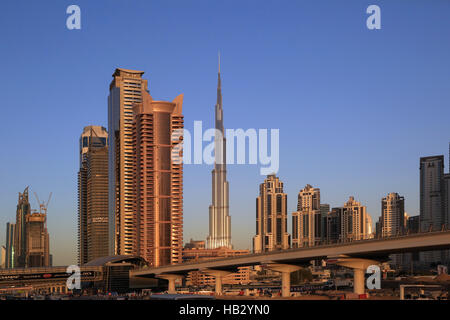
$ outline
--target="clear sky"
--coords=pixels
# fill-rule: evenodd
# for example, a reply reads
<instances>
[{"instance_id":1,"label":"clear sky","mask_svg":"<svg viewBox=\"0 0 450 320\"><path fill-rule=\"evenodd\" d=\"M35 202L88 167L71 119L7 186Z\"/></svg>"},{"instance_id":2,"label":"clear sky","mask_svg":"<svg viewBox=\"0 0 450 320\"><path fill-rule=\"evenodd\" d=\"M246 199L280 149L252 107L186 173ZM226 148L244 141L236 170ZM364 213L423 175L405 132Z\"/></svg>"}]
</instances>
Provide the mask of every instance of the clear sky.
<instances>
[{"instance_id":1,"label":"clear sky","mask_svg":"<svg viewBox=\"0 0 450 320\"><path fill-rule=\"evenodd\" d=\"M18 193L28 185L44 200L53 192L48 215L48 225L55 265L76 263L78 140L84 125L107 125L107 97L112 74L117 67L143 70L154 99L171 99L184 92L185 128L192 129L194 120L202 120L205 128L213 126L217 76L217 51L221 51L224 118L226 128L280 128L280 169L278 173L288 195L289 216L296 209L297 192L308 183L321 189L322 202L341 207L351 194L365 205L375 221L380 214L380 200L387 192L397 192L406 197L406 210L411 215L419 214L419 157L444 153L448 164L450 104L450 2L445 0L423 1L220 1L202 0L182 1L116 0L94 1L2 1L0 12L0 93L1 97L0 244L4 244L6 221L14 221ZM251 248L251 239L255 231L255 198L258 194L258 186L264 179L255 165L233 165L228 167L233 242L236 248ZM187 165L184 169L184 239L205 239L208 233L208 209L210 198L212 165ZM81 7L81 30L67 30L66 25L66 9L72 3ZM381 30L368 30L366 8L373 3L381 7ZM32 208L37 208L36 199L31 195Z\"/></svg>"}]
</instances>

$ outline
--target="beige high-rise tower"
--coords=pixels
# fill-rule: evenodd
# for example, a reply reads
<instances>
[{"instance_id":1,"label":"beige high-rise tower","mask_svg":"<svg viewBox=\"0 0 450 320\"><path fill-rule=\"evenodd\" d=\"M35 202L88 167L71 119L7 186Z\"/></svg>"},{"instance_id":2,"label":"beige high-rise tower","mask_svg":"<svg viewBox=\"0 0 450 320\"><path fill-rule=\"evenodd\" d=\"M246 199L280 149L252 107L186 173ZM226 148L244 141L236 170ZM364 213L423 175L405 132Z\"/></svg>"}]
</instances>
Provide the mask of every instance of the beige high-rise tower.
<instances>
[{"instance_id":1,"label":"beige high-rise tower","mask_svg":"<svg viewBox=\"0 0 450 320\"><path fill-rule=\"evenodd\" d=\"M322 229L321 231L322 223L322 217L320 201L320 188L314 188L308 184L305 188L300 191L298 195L298 200L297 211L292 213L292 222L293 233L292 243L294 248L318 245L321 239Z\"/></svg>"},{"instance_id":2,"label":"beige high-rise tower","mask_svg":"<svg viewBox=\"0 0 450 320\"><path fill-rule=\"evenodd\" d=\"M148 92L148 85L147 80L142 79L143 71L130 70L118 68L113 75L113 80L110 85L110 93L108 99L108 104L109 160L108 158L109 168L109 250L110 254L132 254L136 253L137 243L137 238L135 222L136 218L133 208L133 166L134 162L133 155L133 131L132 127L134 118L133 105L142 102L143 95Z\"/></svg>"},{"instance_id":3,"label":"beige high-rise tower","mask_svg":"<svg viewBox=\"0 0 450 320\"><path fill-rule=\"evenodd\" d=\"M256 223L256 234L253 239L253 249L255 253L268 252L268 251L288 249L290 246L290 236L287 230L287 194L283 192L283 183L273 174L268 176L260 186L260 194L256 200L256 212L257 216Z\"/></svg>"}]
</instances>

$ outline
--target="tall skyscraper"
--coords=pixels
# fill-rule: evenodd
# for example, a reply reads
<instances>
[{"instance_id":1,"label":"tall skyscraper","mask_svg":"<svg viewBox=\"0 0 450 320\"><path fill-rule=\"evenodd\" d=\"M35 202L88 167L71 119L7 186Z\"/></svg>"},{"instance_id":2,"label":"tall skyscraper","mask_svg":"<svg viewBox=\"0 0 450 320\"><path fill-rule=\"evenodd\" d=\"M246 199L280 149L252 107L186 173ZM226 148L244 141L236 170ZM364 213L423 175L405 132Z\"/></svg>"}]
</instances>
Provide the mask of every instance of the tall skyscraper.
<instances>
[{"instance_id":1,"label":"tall skyscraper","mask_svg":"<svg viewBox=\"0 0 450 320\"><path fill-rule=\"evenodd\" d=\"M143 95L148 92L148 85L147 80L142 79L143 71L138 71L117 68L114 73L112 81L110 85L110 93L108 99L108 128L109 136L108 143L109 157L108 161L109 171L109 239L109 250L110 254L133 254L136 250L136 229L134 224L135 216L133 209L133 169L134 165L133 152L133 131L132 127L134 118L133 107L134 103L141 103Z\"/></svg>"},{"instance_id":2,"label":"tall skyscraper","mask_svg":"<svg viewBox=\"0 0 450 320\"><path fill-rule=\"evenodd\" d=\"M292 245L295 248L318 245L321 240L322 219L320 199L320 188L314 188L309 184L299 192L298 197L297 211L292 213L292 226L293 230ZM322 210L326 210L325 206Z\"/></svg>"},{"instance_id":3,"label":"tall skyscraper","mask_svg":"<svg viewBox=\"0 0 450 320\"><path fill-rule=\"evenodd\" d=\"M14 244L14 266L19 268L26 266L26 216L31 213L31 209L29 201L29 187L26 187L23 193L19 193L19 197L17 206L16 215L15 235Z\"/></svg>"},{"instance_id":4,"label":"tall skyscraper","mask_svg":"<svg viewBox=\"0 0 450 320\"><path fill-rule=\"evenodd\" d=\"M215 106L215 126L216 130L215 141L215 163L212 172L212 203L209 207L209 234L207 238L207 248L212 249L222 247L232 248L231 237L231 218L229 215L229 186L226 177L226 143L223 119L222 96L221 87L220 64L220 55L219 58L218 82L217 91L217 102Z\"/></svg>"},{"instance_id":5,"label":"tall skyscraper","mask_svg":"<svg viewBox=\"0 0 450 320\"><path fill-rule=\"evenodd\" d=\"M381 218L380 220L381 224L380 229L382 237L389 237L404 233L405 229L405 202L404 198L397 193L389 193L386 197L382 198L381 203Z\"/></svg>"},{"instance_id":6,"label":"tall skyscraper","mask_svg":"<svg viewBox=\"0 0 450 320\"><path fill-rule=\"evenodd\" d=\"M420 158L420 230L425 231L432 230L436 231L441 230L446 221L446 198L444 172L444 157L443 155ZM437 251L420 252L420 259L424 264L437 263L443 260L445 252L441 250Z\"/></svg>"},{"instance_id":7,"label":"tall skyscraper","mask_svg":"<svg viewBox=\"0 0 450 320\"><path fill-rule=\"evenodd\" d=\"M256 234L253 239L253 251L256 253L287 249L290 247L290 236L287 230L287 194L283 192L283 183L273 174L268 176L260 186L260 193L256 200Z\"/></svg>"},{"instance_id":8,"label":"tall skyscraper","mask_svg":"<svg viewBox=\"0 0 450 320\"><path fill-rule=\"evenodd\" d=\"M445 222L445 199L444 172L444 156L440 155L438 156L424 157L420 158L420 218L421 230L424 231L431 229L435 231L440 230Z\"/></svg>"},{"instance_id":9,"label":"tall skyscraper","mask_svg":"<svg viewBox=\"0 0 450 320\"><path fill-rule=\"evenodd\" d=\"M108 255L108 157L107 142L108 134L105 128L100 126L86 126L84 129L79 141L80 151L80 167L78 175L78 261L79 265L84 264L91 260L99 257Z\"/></svg>"},{"instance_id":10,"label":"tall skyscraper","mask_svg":"<svg viewBox=\"0 0 450 320\"><path fill-rule=\"evenodd\" d=\"M184 128L182 111L183 95L179 95L171 102L154 100L148 92L143 92L143 103L136 103L133 108L135 116L132 127L133 183L133 210L135 214L136 246L136 253L146 259L152 267L157 267L162 265L182 263L183 223L183 164L172 160L172 152L176 152L175 145L182 141L173 138L175 131L180 132Z\"/></svg>"},{"instance_id":11,"label":"tall skyscraper","mask_svg":"<svg viewBox=\"0 0 450 320\"><path fill-rule=\"evenodd\" d=\"M5 268L9 269L10 268L14 268L15 266L15 254L14 250L15 234L15 224L11 223L8 222L6 226L6 249L5 264Z\"/></svg>"}]
</instances>

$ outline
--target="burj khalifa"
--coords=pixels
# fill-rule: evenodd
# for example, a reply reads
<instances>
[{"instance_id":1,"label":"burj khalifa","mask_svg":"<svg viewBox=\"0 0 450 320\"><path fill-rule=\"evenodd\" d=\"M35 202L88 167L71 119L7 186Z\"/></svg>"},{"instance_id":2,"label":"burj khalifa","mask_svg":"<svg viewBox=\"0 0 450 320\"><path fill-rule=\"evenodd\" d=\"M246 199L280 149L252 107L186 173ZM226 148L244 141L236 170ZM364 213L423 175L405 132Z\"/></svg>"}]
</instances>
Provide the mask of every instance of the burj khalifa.
<instances>
[{"instance_id":1,"label":"burj khalifa","mask_svg":"<svg viewBox=\"0 0 450 320\"><path fill-rule=\"evenodd\" d=\"M222 247L232 248L231 239L231 218L229 215L229 186L226 177L226 141L224 132L222 100L220 66L220 53L219 55L218 81L217 92L217 102L215 106L215 126L216 130L215 135L215 163L212 172L212 203L209 207L209 234L207 238L207 248L212 249Z\"/></svg>"}]
</instances>

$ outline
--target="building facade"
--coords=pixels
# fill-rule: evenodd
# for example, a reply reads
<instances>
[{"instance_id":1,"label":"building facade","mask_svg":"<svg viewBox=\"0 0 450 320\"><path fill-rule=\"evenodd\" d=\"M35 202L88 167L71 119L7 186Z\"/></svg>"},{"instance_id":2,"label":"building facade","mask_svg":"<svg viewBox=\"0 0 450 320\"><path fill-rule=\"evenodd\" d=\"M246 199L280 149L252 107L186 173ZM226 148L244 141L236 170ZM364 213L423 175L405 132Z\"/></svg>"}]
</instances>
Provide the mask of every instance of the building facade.
<instances>
[{"instance_id":1,"label":"building facade","mask_svg":"<svg viewBox=\"0 0 450 320\"><path fill-rule=\"evenodd\" d=\"M342 207L338 207L336 208L332 208L331 210L326 217L326 223L325 221L326 227L324 234L324 240L325 240L329 243L336 243L340 241L342 237L341 236L341 218L343 214L344 208Z\"/></svg>"},{"instance_id":2,"label":"building facade","mask_svg":"<svg viewBox=\"0 0 450 320\"><path fill-rule=\"evenodd\" d=\"M107 142L108 134L106 128L99 126L86 126L79 140L79 149L80 157L79 162L80 168L78 174L78 264L82 265L95 258L108 255L108 159Z\"/></svg>"},{"instance_id":3,"label":"building facade","mask_svg":"<svg viewBox=\"0 0 450 320\"><path fill-rule=\"evenodd\" d=\"M420 158L420 231L437 231L442 229L446 221L446 197L444 175L444 156L442 155L436 156L424 157ZM443 260L445 252L441 250L439 251L429 251L420 253L420 259L424 264L437 263Z\"/></svg>"},{"instance_id":4,"label":"building facade","mask_svg":"<svg viewBox=\"0 0 450 320\"><path fill-rule=\"evenodd\" d=\"M29 268L34 267L46 267L50 266L49 241L49 234L48 234L46 221L47 217L46 211L42 211L40 212L33 212L26 216L26 250L25 267Z\"/></svg>"},{"instance_id":5,"label":"building facade","mask_svg":"<svg viewBox=\"0 0 450 320\"><path fill-rule=\"evenodd\" d=\"M110 92L108 98L108 129L109 137L108 142L109 190L108 194L109 200L109 251L111 255L129 255L136 252L136 240L135 215L133 211L133 169L134 165L133 152L133 105L142 102L143 95L148 92L148 81L142 78L144 72L117 68L114 73L110 87Z\"/></svg>"},{"instance_id":6,"label":"building facade","mask_svg":"<svg viewBox=\"0 0 450 320\"><path fill-rule=\"evenodd\" d=\"M320 199L320 188L314 188L309 184L299 192L298 197L297 211L292 213L292 246L296 248L316 245L320 243L322 234L322 210L326 210L326 208L321 208Z\"/></svg>"},{"instance_id":7,"label":"building facade","mask_svg":"<svg viewBox=\"0 0 450 320\"><path fill-rule=\"evenodd\" d=\"M232 248L231 235L231 218L229 214L229 185L227 180L226 161L226 144L223 117L220 66L220 56L219 59L218 83L217 90L217 101L215 107L215 150L215 159L214 168L212 171L212 201L209 207L209 234L207 238L207 248L212 249L222 247Z\"/></svg>"},{"instance_id":8,"label":"building facade","mask_svg":"<svg viewBox=\"0 0 450 320\"><path fill-rule=\"evenodd\" d=\"M360 204L362 203L355 201L354 196L350 196L348 201L345 203L341 213L341 241L355 241L368 239L372 236L370 227L371 219L369 219L366 207Z\"/></svg>"},{"instance_id":9,"label":"building facade","mask_svg":"<svg viewBox=\"0 0 450 320\"><path fill-rule=\"evenodd\" d=\"M19 193L19 196L16 213L16 219L15 230L14 237L15 235L14 244L14 267L18 268L26 266L26 231L26 216L31 213L31 209L29 201L29 187L26 187L23 193Z\"/></svg>"},{"instance_id":10,"label":"building facade","mask_svg":"<svg viewBox=\"0 0 450 320\"><path fill-rule=\"evenodd\" d=\"M183 220L183 166L182 162L173 161L172 154L181 140L172 138L175 132L181 132L184 128L182 111L183 95L179 95L171 102L154 100L148 92L143 92L143 102L135 104L133 109L135 117L132 126L132 154L133 158L132 183L133 218L131 224L135 225L136 237L134 250L153 267L182 262Z\"/></svg>"},{"instance_id":11,"label":"building facade","mask_svg":"<svg viewBox=\"0 0 450 320\"><path fill-rule=\"evenodd\" d=\"M6 243L5 249L6 247L5 258L5 268L7 269L14 268L15 266L15 252L14 248L15 236L15 224L11 223L8 222L6 226Z\"/></svg>"},{"instance_id":12,"label":"building facade","mask_svg":"<svg viewBox=\"0 0 450 320\"><path fill-rule=\"evenodd\" d=\"M404 198L397 193L389 193L386 197L382 198L381 203L381 223L380 227L381 237L389 237L404 233L406 224L405 219L405 202Z\"/></svg>"},{"instance_id":13,"label":"building facade","mask_svg":"<svg viewBox=\"0 0 450 320\"><path fill-rule=\"evenodd\" d=\"M186 244L183 250L183 262L196 262L205 261L223 258L233 257L250 254L250 250L234 250L227 247L223 247L212 249L201 248L202 245L197 241L191 241L192 242ZM193 286L211 286L215 285L215 278L207 273L199 271L194 271L189 273L186 279L186 284ZM250 274L251 272L250 267L239 267L237 272L229 274L223 278L223 284L242 284L244 285L250 283Z\"/></svg>"},{"instance_id":14,"label":"building facade","mask_svg":"<svg viewBox=\"0 0 450 320\"><path fill-rule=\"evenodd\" d=\"M264 183L260 184L260 194L256 200L256 234L253 239L253 251L256 253L288 249L290 246L290 236L287 230L287 194L283 192L283 183L274 174L267 176Z\"/></svg>"}]
</instances>

